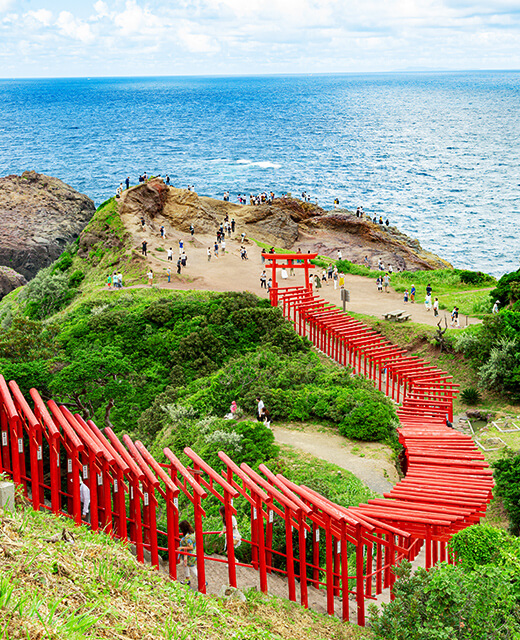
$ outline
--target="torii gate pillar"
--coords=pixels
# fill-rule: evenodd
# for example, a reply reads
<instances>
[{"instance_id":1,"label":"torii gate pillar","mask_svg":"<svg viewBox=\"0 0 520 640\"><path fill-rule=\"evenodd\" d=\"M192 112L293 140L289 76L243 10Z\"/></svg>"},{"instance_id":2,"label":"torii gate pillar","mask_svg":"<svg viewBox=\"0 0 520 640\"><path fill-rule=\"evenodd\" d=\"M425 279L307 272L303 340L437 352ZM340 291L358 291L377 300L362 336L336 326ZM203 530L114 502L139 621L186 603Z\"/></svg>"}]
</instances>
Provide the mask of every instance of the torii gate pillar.
<instances>
[{"instance_id":1,"label":"torii gate pillar","mask_svg":"<svg viewBox=\"0 0 520 640\"><path fill-rule=\"evenodd\" d=\"M261 253L266 261L271 261L265 267L272 270L272 283L270 293L270 298L272 306L278 306L278 284L276 274L276 269L304 269L305 275L305 283L304 285L307 290L312 290L312 285L309 279L309 272L314 266L310 261L317 257L317 253L304 253L285 254Z\"/></svg>"}]
</instances>

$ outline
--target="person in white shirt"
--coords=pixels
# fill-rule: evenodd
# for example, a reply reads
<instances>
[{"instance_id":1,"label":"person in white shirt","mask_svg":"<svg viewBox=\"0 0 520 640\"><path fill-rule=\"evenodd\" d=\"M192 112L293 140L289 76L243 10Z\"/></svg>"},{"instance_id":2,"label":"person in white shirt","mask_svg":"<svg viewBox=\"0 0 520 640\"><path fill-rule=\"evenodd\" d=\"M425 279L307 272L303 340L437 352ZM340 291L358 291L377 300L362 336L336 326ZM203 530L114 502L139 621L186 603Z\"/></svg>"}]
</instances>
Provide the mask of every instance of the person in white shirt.
<instances>
[{"instance_id":1,"label":"person in white shirt","mask_svg":"<svg viewBox=\"0 0 520 640\"><path fill-rule=\"evenodd\" d=\"M241 544L241 536L239 531L237 522L236 518L233 514L231 517L232 527L233 545L236 550ZM223 528L218 537L220 537L226 533L225 507L222 506L219 508L219 512L222 518L223 524ZM227 539L226 537L225 550L227 549Z\"/></svg>"},{"instance_id":2,"label":"person in white shirt","mask_svg":"<svg viewBox=\"0 0 520 640\"><path fill-rule=\"evenodd\" d=\"M82 519L90 523L90 490L88 486L83 482L83 479L80 474L79 478L80 482L80 500L82 511Z\"/></svg>"},{"instance_id":3,"label":"person in white shirt","mask_svg":"<svg viewBox=\"0 0 520 640\"><path fill-rule=\"evenodd\" d=\"M262 412L264 408L264 402L258 397L257 396L256 400L258 404L257 407L257 417L259 421L262 421Z\"/></svg>"}]
</instances>

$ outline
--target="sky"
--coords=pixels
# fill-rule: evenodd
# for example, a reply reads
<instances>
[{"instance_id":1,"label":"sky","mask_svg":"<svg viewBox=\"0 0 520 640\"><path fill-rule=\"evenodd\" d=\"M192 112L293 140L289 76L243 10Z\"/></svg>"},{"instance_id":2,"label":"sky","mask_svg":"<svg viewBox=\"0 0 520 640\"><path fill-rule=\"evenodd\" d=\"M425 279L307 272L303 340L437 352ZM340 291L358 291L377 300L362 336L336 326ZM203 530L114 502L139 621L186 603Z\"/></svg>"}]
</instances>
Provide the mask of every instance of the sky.
<instances>
[{"instance_id":1,"label":"sky","mask_svg":"<svg viewBox=\"0 0 520 640\"><path fill-rule=\"evenodd\" d=\"M390 71L520 69L520 0L173 0L93 0L0 0L0 78L59 77L272 74L376 72Z\"/></svg>"}]
</instances>

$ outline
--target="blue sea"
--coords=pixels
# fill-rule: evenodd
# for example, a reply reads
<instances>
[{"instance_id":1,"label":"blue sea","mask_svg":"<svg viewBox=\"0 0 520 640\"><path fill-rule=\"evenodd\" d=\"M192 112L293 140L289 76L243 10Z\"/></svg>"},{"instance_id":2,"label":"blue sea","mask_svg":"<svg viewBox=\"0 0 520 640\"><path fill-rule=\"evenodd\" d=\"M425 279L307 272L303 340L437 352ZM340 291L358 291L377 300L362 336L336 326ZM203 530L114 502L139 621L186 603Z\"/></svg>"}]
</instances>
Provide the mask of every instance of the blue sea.
<instances>
[{"instance_id":1,"label":"blue sea","mask_svg":"<svg viewBox=\"0 0 520 640\"><path fill-rule=\"evenodd\" d=\"M207 77L0 80L0 175L17 174L30 169L58 177L101 204L129 174L134 184L141 173L168 175L175 186L194 185L197 193L220 198L226 190L236 202L236 194L272 190L277 194L306 192L327 209L337 196L342 206L353 209L361 204L368 213L385 216L404 232L419 239L423 247L445 257L458 267L478 269L497 275L519 268L520 222L520 72L485 72L249 77Z\"/></svg>"}]
</instances>

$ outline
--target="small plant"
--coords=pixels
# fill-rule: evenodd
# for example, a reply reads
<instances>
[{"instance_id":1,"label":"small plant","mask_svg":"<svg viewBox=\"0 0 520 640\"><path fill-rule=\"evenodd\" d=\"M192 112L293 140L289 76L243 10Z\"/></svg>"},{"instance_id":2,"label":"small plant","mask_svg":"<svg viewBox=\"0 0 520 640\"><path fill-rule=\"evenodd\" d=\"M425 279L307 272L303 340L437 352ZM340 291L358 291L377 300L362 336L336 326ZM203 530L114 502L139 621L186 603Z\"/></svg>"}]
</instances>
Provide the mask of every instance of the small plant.
<instances>
[{"instance_id":1,"label":"small plant","mask_svg":"<svg viewBox=\"0 0 520 640\"><path fill-rule=\"evenodd\" d=\"M480 392L476 389L472 387L466 388L461 394L461 398L466 404L471 405L475 405L481 402L482 398Z\"/></svg>"}]
</instances>

